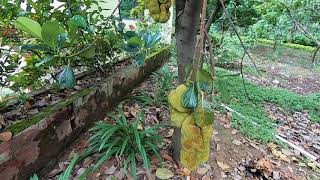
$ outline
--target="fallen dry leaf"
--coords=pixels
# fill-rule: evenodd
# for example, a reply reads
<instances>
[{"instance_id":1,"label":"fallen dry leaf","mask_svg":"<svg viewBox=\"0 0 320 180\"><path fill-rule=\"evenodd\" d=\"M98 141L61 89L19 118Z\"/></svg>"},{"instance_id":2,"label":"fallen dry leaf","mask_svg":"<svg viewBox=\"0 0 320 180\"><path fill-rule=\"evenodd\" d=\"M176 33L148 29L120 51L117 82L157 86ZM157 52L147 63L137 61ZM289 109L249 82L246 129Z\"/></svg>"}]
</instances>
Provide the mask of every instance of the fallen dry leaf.
<instances>
[{"instance_id":1,"label":"fallen dry leaf","mask_svg":"<svg viewBox=\"0 0 320 180\"><path fill-rule=\"evenodd\" d=\"M182 176L190 176L190 175L192 171L186 168L183 168L180 173Z\"/></svg>"},{"instance_id":2,"label":"fallen dry leaf","mask_svg":"<svg viewBox=\"0 0 320 180\"><path fill-rule=\"evenodd\" d=\"M209 176L203 176L201 180L211 180L211 177Z\"/></svg>"},{"instance_id":3,"label":"fallen dry leaf","mask_svg":"<svg viewBox=\"0 0 320 180\"><path fill-rule=\"evenodd\" d=\"M217 161L218 166L223 170L226 170L230 168L231 167L227 164L219 161Z\"/></svg>"},{"instance_id":4,"label":"fallen dry leaf","mask_svg":"<svg viewBox=\"0 0 320 180\"><path fill-rule=\"evenodd\" d=\"M203 175L207 173L208 171L208 169L203 167L201 168L199 168L198 167L197 172L199 175Z\"/></svg>"},{"instance_id":5,"label":"fallen dry leaf","mask_svg":"<svg viewBox=\"0 0 320 180\"><path fill-rule=\"evenodd\" d=\"M273 170L272 165L270 161L264 158L263 158L259 160L257 164L258 164L258 168L263 170L270 176L272 174Z\"/></svg>"},{"instance_id":6,"label":"fallen dry leaf","mask_svg":"<svg viewBox=\"0 0 320 180\"><path fill-rule=\"evenodd\" d=\"M174 175L169 169L165 168L158 168L156 171L156 177L160 179L168 179L174 176Z\"/></svg>"},{"instance_id":7,"label":"fallen dry leaf","mask_svg":"<svg viewBox=\"0 0 320 180\"><path fill-rule=\"evenodd\" d=\"M89 146L89 144L87 140L80 140L80 141L77 147L80 149L83 149Z\"/></svg>"},{"instance_id":8,"label":"fallen dry leaf","mask_svg":"<svg viewBox=\"0 0 320 180\"><path fill-rule=\"evenodd\" d=\"M6 142L10 140L11 140L12 136L12 133L10 132L3 132L1 133L0 134L0 141Z\"/></svg>"},{"instance_id":9,"label":"fallen dry leaf","mask_svg":"<svg viewBox=\"0 0 320 180\"><path fill-rule=\"evenodd\" d=\"M174 133L174 129L170 129L169 132L164 136L167 138L168 138L172 137Z\"/></svg>"},{"instance_id":10,"label":"fallen dry leaf","mask_svg":"<svg viewBox=\"0 0 320 180\"><path fill-rule=\"evenodd\" d=\"M268 143L267 145L270 149L273 155L279 159L286 162L290 162L290 159L284 154L280 151L278 150L277 145L276 145L273 143Z\"/></svg>"},{"instance_id":11,"label":"fallen dry leaf","mask_svg":"<svg viewBox=\"0 0 320 180\"><path fill-rule=\"evenodd\" d=\"M164 160L172 162L174 161L172 157L171 156L167 154L163 154L162 157Z\"/></svg>"},{"instance_id":12,"label":"fallen dry leaf","mask_svg":"<svg viewBox=\"0 0 320 180\"><path fill-rule=\"evenodd\" d=\"M113 173L115 172L117 168L113 165L109 168L106 168L105 172L104 170L104 174L109 175L115 174Z\"/></svg>"},{"instance_id":13,"label":"fallen dry leaf","mask_svg":"<svg viewBox=\"0 0 320 180\"><path fill-rule=\"evenodd\" d=\"M4 117L1 113L0 115L0 125L1 125L5 126L6 124L4 120Z\"/></svg>"},{"instance_id":14,"label":"fallen dry leaf","mask_svg":"<svg viewBox=\"0 0 320 180\"><path fill-rule=\"evenodd\" d=\"M32 108L32 106L30 102L28 101L26 101L23 107L25 112L26 111L27 111Z\"/></svg>"}]
</instances>

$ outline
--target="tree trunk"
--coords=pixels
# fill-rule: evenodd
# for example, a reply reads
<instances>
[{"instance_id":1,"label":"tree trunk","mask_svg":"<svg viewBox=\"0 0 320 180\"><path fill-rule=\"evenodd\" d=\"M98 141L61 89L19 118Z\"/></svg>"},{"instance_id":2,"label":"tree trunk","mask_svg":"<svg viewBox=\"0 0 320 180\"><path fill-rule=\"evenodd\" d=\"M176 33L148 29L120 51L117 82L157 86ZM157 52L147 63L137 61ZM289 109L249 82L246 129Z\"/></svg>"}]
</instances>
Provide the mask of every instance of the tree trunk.
<instances>
[{"instance_id":1,"label":"tree trunk","mask_svg":"<svg viewBox=\"0 0 320 180\"><path fill-rule=\"evenodd\" d=\"M192 64L194 52L196 44L196 39L198 32L200 20L200 13L201 1L197 0L180 0L176 2L176 37L177 53L178 73L178 77L179 83L183 83L186 78L186 74L185 70L187 65L191 65Z\"/></svg>"},{"instance_id":2,"label":"tree trunk","mask_svg":"<svg viewBox=\"0 0 320 180\"><path fill-rule=\"evenodd\" d=\"M315 66L316 62L316 56L319 50L320 50L320 46L318 46L313 55L312 60L312 62Z\"/></svg>"},{"instance_id":3,"label":"tree trunk","mask_svg":"<svg viewBox=\"0 0 320 180\"><path fill-rule=\"evenodd\" d=\"M177 53L178 75L178 80L181 85L186 79L187 74L186 70L188 66L191 68L194 53L196 44L196 39L198 32L200 21L200 17L201 1L197 0L176 0L176 39ZM174 128L173 145L173 157L176 162L180 162L181 138L181 128Z\"/></svg>"}]
</instances>

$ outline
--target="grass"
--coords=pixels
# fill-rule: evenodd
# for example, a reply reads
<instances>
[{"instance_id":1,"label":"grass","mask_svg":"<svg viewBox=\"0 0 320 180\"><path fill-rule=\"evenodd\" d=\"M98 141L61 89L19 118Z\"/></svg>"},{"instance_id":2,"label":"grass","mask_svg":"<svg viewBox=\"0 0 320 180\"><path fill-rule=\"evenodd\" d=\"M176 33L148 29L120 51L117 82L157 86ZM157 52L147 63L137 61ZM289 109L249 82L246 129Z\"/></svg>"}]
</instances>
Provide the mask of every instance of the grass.
<instances>
[{"instance_id":1,"label":"grass","mask_svg":"<svg viewBox=\"0 0 320 180\"><path fill-rule=\"evenodd\" d=\"M316 48L311 46L306 46L298 44L290 43L281 43L281 45L288 48L302 50L308 52L314 52ZM270 45L273 45L274 43L274 41L273 40L263 39L258 39L258 43Z\"/></svg>"},{"instance_id":2,"label":"grass","mask_svg":"<svg viewBox=\"0 0 320 180\"><path fill-rule=\"evenodd\" d=\"M222 69L217 69L217 77L225 76L216 82L216 86L221 95L217 99L220 101L226 101L229 107L230 107L248 118L248 120L236 115L233 116L233 123L241 132L254 139L257 139L263 142L271 141L275 132L275 125L270 118L269 119L264 109L264 102L269 102L278 105L288 112L295 111L309 110L310 118L313 122L320 122L320 94L314 94L309 96L302 96L284 89L260 87L245 80L246 87L250 99L246 95L241 77L238 76L225 76L226 75L232 73ZM228 94L229 101L223 98L223 94Z\"/></svg>"}]
</instances>

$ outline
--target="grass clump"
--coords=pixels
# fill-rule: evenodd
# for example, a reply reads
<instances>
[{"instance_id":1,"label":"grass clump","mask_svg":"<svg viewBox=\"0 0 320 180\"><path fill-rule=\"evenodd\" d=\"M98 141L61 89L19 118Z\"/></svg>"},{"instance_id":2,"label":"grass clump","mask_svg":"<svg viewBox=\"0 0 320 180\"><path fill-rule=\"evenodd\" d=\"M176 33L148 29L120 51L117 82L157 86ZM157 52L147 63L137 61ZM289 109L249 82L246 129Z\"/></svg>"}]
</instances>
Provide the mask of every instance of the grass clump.
<instances>
[{"instance_id":1,"label":"grass clump","mask_svg":"<svg viewBox=\"0 0 320 180\"><path fill-rule=\"evenodd\" d=\"M132 175L135 180L137 179L137 173L136 171L138 162L136 158L138 154L141 158L145 169L149 169L151 165L150 160L150 154L154 155L160 160L162 160L160 154L159 154L157 145L162 142L162 137L157 134L157 129L161 127L161 125L159 125L147 128L144 127L144 121L143 116L140 111L133 123L129 123L123 111L121 105L118 108L119 117L113 114L108 115L115 121L111 123L103 122L97 122L93 128L89 130L93 132L93 136L89 140L89 146L85 152L77 158L77 161L80 161L89 156L94 154L98 155L97 161L93 167L88 168L82 177L90 173L95 171L106 161L112 157L114 157L121 163L122 167L122 173L126 174L130 165L130 168Z\"/></svg>"},{"instance_id":2,"label":"grass clump","mask_svg":"<svg viewBox=\"0 0 320 180\"><path fill-rule=\"evenodd\" d=\"M275 125L267 115L264 108L264 103L269 102L278 105L288 112L297 111L308 110L310 115L310 119L315 122L320 122L320 94L316 94L308 96L302 96L284 89L259 87L258 85L245 81L247 91L249 98L247 97L244 89L243 82L240 76L227 76L231 72L221 69L217 69L217 76L220 77L216 84L217 89L220 94L217 99L220 101L224 102L233 109L247 117L247 119L234 114L233 119L234 125L242 132L252 138L257 139L263 142L267 142L272 140L275 132ZM228 99L224 96L230 97Z\"/></svg>"}]
</instances>

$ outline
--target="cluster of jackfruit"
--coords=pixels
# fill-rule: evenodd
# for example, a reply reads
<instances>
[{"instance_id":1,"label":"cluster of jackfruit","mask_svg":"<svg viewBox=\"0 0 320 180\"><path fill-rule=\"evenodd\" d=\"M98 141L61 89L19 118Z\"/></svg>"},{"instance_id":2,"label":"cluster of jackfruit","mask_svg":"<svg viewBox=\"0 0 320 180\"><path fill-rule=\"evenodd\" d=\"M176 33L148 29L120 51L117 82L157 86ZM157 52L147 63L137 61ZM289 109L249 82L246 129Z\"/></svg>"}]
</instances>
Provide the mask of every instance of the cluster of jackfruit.
<instances>
[{"instance_id":1,"label":"cluster of jackfruit","mask_svg":"<svg viewBox=\"0 0 320 180\"><path fill-rule=\"evenodd\" d=\"M170 8L172 4L171 0L145 0L145 5L146 9L148 9L153 20L157 22L164 23L168 21L170 17L171 13L170 14L169 8Z\"/></svg>"},{"instance_id":2,"label":"cluster of jackfruit","mask_svg":"<svg viewBox=\"0 0 320 180\"><path fill-rule=\"evenodd\" d=\"M201 163L208 161L210 152L210 140L213 134L212 123L214 118L212 113L208 113L201 105L194 110L188 109L183 106L182 102L183 94L187 91L188 87L183 84L178 86L175 90L171 91L168 98L170 110L171 120L171 124L181 129L181 145L180 160L183 165L188 169L193 170L197 168Z\"/></svg>"}]
</instances>

